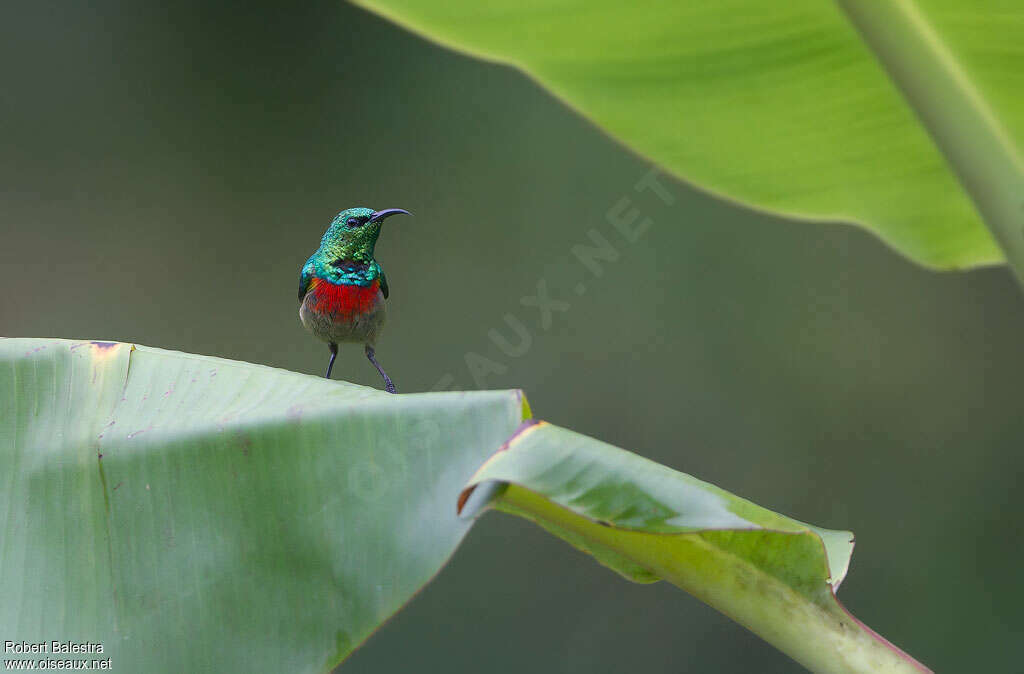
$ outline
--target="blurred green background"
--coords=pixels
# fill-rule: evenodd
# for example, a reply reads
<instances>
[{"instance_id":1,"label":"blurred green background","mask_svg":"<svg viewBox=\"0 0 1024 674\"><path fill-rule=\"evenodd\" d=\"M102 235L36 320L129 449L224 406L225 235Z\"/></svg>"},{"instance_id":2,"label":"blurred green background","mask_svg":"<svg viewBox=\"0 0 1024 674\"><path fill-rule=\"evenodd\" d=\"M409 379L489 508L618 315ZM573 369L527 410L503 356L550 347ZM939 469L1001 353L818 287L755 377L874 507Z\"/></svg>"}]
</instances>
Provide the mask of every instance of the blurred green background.
<instances>
[{"instance_id":1,"label":"blurred green background","mask_svg":"<svg viewBox=\"0 0 1024 674\"><path fill-rule=\"evenodd\" d=\"M1024 420L1020 412L1022 296L1005 269L940 275L915 267L857 228L790 222L725 203L664 177L674 204L633 188L650 168L516 72L454 55L342 2L315 2L296 6L18 1L0 8L0 285L0 332L5 335L123 340L319 373L326 364L326 348L303 331L297 319L297 272L337 210L354 205L409 208L417 217L388 221L377 250L391 283L390 319L377 353L402 392L427 391L446 381L456 388L524 387L538 416L640 453L801 520L856 532L858 546L840 598L860 619L938 671L1017 668L1024 588L1016 576ZM479 522L448 568L341 668L345 672L450 672L795 671L797 666L752 635L669 584L631 585L527 522L493 514ZM594 231L608 239L620 257L596 276L570 252ZM607 221L607 212L624 198L654 224L630 244ZM335 376L378 387L377 374L354 346L340 354ZM531 335L522 355L507 356L487 334L492 329L519 343L504 315L513 314ZM563 306L544 327L539 310L522 303L541 283ZM498 372L472 377L466 354L488 358Z\"/></svg>"}]
</instances>

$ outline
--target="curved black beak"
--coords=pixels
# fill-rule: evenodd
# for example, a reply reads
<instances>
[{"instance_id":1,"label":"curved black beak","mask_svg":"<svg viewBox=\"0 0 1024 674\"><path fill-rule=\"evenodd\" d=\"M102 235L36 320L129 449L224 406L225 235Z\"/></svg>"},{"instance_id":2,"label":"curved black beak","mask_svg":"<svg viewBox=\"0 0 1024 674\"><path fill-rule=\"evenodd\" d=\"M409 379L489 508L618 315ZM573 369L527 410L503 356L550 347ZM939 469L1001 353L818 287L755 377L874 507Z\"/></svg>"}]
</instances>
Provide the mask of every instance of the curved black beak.
<instances>
[{"instance_id":1,"label":"curved black beak","mask_svg":"<svg viewBox=\"0 0 1024 674\"><path fill-rule=\"evenodd\" d=\"M406 210L398 208L392 208L390 209L384 209L373 213L369 219L369 222L377 222L396 214L402 214L413 215Z\"/></svg>"}]
</instances>

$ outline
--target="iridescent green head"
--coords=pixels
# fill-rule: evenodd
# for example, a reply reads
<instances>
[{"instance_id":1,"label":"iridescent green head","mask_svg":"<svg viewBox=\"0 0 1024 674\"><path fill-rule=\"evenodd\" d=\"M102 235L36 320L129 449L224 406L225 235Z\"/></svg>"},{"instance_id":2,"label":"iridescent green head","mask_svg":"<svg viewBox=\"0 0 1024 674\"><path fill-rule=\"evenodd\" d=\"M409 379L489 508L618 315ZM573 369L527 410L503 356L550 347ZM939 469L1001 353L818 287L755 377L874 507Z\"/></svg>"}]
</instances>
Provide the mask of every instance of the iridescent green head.
<instances>
[{"instance_id":1,"label":"iridescent green head","mask_svg":"<svg viewBox=\"0 0 1024 674\"><path fill-rule=\"evenodd\" d=\"M334 260L368 263L373 260L374 246L379 236L382 223L387 217L397 214L410 214L406 210L394 208L377 211L363 207L344 209L334 218L322 238L319 253Z\"/></svg>"},{"instance_id":2,"label":"iridescent green head","mask_svg":"<svg viewBox=\"0 0 1024 674\"><path fill-rule=\"evenodd\" d=\"M382 222L391 215L410 213L402 209L386 209L378 211L367 208L359 207L344 210L336 216L321 239L320 246L303 266L300 278L299 300L302 299L311 279L315 277L337 284L369 285L382 274L380 267L374 259L374 247L379 235Z\"/></svg>"}]
</instances>

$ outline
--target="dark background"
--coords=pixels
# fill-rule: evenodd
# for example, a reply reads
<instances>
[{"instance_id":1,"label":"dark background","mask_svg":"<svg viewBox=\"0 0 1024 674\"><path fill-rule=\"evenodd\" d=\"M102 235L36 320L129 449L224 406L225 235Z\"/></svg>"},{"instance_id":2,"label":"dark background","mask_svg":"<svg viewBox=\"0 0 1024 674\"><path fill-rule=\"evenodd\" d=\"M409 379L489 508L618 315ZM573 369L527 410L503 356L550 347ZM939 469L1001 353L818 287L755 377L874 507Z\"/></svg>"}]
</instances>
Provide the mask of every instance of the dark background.
<instances>
[{"instance_id":1,"label":"dark background","mask_svg":"<svg viewBox=\"0 0 1024 674\"><path fill-rule=\"evenodd\" d=\"M7 2L0 15L0 334L124 340L320 373L327 349L303 331L296 317L297 273L335 212L347 206L406 207L417 217L388 221L377 250L393 291L378 355L403 392L432 390L447 373L454 388L524 387L538 416L646 455L806 522L856 531L858 546L840 597L858 617L938 671L1018 669L1023 588L1018 573L1021 451L1022 295L1004 269L938 274L912 265L857 228L790 222L724 203L667 178L674 205L633 188L649 167L516 72L449 53L360 10L332 1L292 6ZM794 671L798 666L729 620L666 583L633 586L526 522L495 514L481 521L442 574L342 667L343 672ZM597 277L569 252L594 229L613 243L620 256ZM606 212L624 196L654 224L630 245L607 223ZM335 376L378 387L378 377L357 347L342 350ZM517 342L504 314L516 315L532 336L526 354L509 358L487 336L493 328ZM519 303L543 281L552 296L571 304L544 328L537 310ZM475 381L467 369L466 353L485 355L505 369Z\"/></svg>"}]
</instances>

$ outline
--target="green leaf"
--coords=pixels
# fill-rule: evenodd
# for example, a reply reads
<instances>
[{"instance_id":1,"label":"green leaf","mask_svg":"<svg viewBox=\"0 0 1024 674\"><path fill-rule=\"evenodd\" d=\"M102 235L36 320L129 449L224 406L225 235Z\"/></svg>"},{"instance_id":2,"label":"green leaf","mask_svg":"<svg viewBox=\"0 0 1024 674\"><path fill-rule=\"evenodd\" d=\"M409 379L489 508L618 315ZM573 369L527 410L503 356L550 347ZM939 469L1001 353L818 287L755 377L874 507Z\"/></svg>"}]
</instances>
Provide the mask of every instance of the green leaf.
<instances>
[{"instance_id":1,"label":"green leaf","mask_svg":"<svg viewBox=\"0 0 1024 674\"><path fill-rule=\"evenodd\" d=\"M459 500L465 516L484 505L472 497L483 485L496 495L495 508L530 519L631 580L648 582L666 579L730 616L809 668L821 672L918 672L926 669L855 619L839 603L834 594L847 572L854 542L851 532L824 530L781 516L692 477L588 437L544 423L528 423L472 477Z\"/></svg>"},{"instance_id":2,"label":"green leaf","mask_svg":"<svg viewBox=\"0 0 1024 674\"><path fill-rule=\"evenodd\" d=\"M1024 271L1024 172L1019 156L1024 142L1024 39L1024 4L997 2L972 3L969 10L953 0L845 0L841 2L734 0L707 3L644 1L629 3L594 0L494 1L360 0L360 4L455 49L520 67L568 103L635 150L699 186L756 207L796 217L859 223L917 262L937 268L958 268L1002 262L1004 256L977 213L979 209L1020 276Z\"/></svg>"},{"instance_id":3,"label":"green leaf","mask_svg":"<svg viewBox=\"0 0 1024 674\"><path fill-rule=\"evenodd\" d=\"M435 574L453 552L471 524L455 515L455 496L474 471L520 424L524 407L517 391L394 396L359 386L249 364L115 343L2 339L0 353L0 640L36 642L56 639L99 643L115 672L328 672Z\"/></svg>"}]
</instances>

